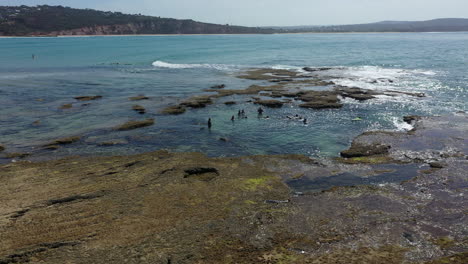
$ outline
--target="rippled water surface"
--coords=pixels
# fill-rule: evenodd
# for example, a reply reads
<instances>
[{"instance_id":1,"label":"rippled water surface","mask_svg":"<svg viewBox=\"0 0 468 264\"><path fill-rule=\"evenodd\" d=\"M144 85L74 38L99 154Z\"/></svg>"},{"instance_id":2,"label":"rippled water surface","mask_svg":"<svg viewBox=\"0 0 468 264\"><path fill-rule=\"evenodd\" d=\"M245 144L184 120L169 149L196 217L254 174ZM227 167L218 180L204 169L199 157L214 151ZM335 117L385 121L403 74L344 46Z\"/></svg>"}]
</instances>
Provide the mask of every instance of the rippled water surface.
<instances>
[{"instance_id":1,"label":"rippled water surface","mask_svg":"<svg viewBox=\"0 0 468 264\"><path fill-rule=\"evenodd\" d=\"M256 154L300 153L312 156L335 156L349 145L353 137L367 130L384 129L409 129L400 118L408 114L433 115L466 110L468 95L468 33L407 33L403 34L311 34L275 35L107 37L53 38L0 38L0 144L5 145L9 152L35 152L37 157L53 157L66 155L113 154L128 154L164 148L176 151L201 151L211 156L230 156ZM184 115L168 116L160 114L160 110L195 94L205 94L202 90L217 84L225 84L230 89L243 89L262 82L239 79L235 76L245 69L263 67L301 71L304 66L318 67L329 66L334 68L320 73L323 78L341 85L380 90L391 90L426 93L426 97L401 96L391 97L384 96L364 102L345 99L343 109L325 110L300 109L297 103L288 104L279 109L265 109L270 119L256 119L256 106L246 102L251 96L233 96L218 99L215 104L202 109L188 110ZM152 117L157 121L153 126L125 132L113 131L113 127L125 121ZM40 146L58 137L81 135L81 141L54 151L39 151ZM137 103L148 109L143 116L130 109L135 103L127 99L141 93L151 98ZM80 95L102 95L102 99L83 104L72 98ZM248 118L231 122L230 117L240 109L245 109ZM109 147L101 147L98 143L111 140L128 143ZM285 117L297 114L309 120L307 125ZM59 110L60 105L73 103L73 109ZM212 130L206 129L206 120L211 117L213 121ZM224 101L237 101L238 105L226 106ZM358 116L364 119L359 122L351 121ZM324 89L319 87L309 87L305 89ZM227 142L218 139L227 138Z\"/></svg>"}]
</instances>

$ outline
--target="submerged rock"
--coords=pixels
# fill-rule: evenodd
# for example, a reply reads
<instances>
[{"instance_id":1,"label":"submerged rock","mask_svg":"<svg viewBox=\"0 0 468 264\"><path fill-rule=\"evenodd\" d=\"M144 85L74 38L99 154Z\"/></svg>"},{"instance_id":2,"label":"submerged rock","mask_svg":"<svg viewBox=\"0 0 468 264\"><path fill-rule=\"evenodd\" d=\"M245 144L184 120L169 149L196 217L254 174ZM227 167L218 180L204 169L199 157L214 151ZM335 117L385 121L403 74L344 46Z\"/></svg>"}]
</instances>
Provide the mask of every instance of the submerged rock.
<instances>
[{"instance_id":1,"label":"submerged rock","mask_svg":"<svg viewBox=\"0 0 468 264\"><path fill-rule=\"evenodd\" d=\"M142 95L138 95L140 96L130 97L129 96L129 100L134 101L144 100L148 100L149 98L149 97Z\"/></svg>"},{"instance_id":2,"label":"submerged rock","mask_svg":"<svg viewBox=\"0 0 468 264\"><path fill-rule=\"evenodd\" d=\"M341 108L343 105L341 103L325 102L321 101L323 102L309 102L302 104L301 104L298 106L304 108L319 109L338 108Z\"/></svg>"},{"instance_id":3,"label":"submerged rock","mask_svg":"<svg viewBox=\"0 0 468 264\"><path fill-rule=\"evenodd\" d=\"M134 105L133 107L132 105L132 110L133 110L139 113L140 114L144 114L146 113L146 109L143 106L139 105Z\"/></svg>"},{"instance_id":4,"label":"submerged rock","mask_svg":"<svg viewBox=\"0 0 468 264\"><path fill-rule=\"evenodd\" d=\"M161 111L161 113L166 114L176 115L185 113L186 112L186 108L182 106L178 105L176 106L171 106L167 107Z\"/></svg>"},{"instance_id":5,"label":"submerged rock","mask_svg":"<svg viewBox=\"0 0 468 264\"><path fill-rule=\"evenodd\" d=\"M4 156L5 158L10 159L19 158L23 158L27 157L31 155L31 153L5 153Z\"/></svg>"},{"instance_id":6,"label":"submerged rock","mask_svg":"<svg viewBox=\"0 0 468 264\"><path fill-rule=\"evenodd\" d=\"M5 150L5 147L2 145L0 145L0 152Z\"/></svg>"},{"instance_id":7,"label":"submerged rock","mask_svg":"<svg viewBox=\"0 0 468 264\"><path fill-rule=\"evenodd\" d=\"M117 130L123 131L124 130L130 130L145 127L153 125L155 123L153 118L148 119L139 121L129 121L115 128Z\"/></svg>"},{"instance_id":8,"label":"submerged rock","mask_svg":"<svg viewBox=\"0 0 468 264\"><path fill-rule=\"evenodd\" d=\"M58 139L51 142L45 145L45 146L62 145L71 144L76 142L82 139L81 138L80 136L70 136L72 137L67 137Z\"/></svg>"},{"instance_id":9,"label":"submerged rock","mask_svg":"<svg viewBox=\"0 0 468 264\"><path fill-rule=\"evenodd\" d=\"M269 68L271 69L256 69L250 70L237 77L239 78L253 80L276 80L279 78L290 77L288 78L295 77L299 74L297 72L288 70L280 69L273 69Z\"/></svg>"},{"instance_id":10,"label":"submerged rock","mask_svg":"<svg viewBox=\"0 0 468 264\"><path fill-rule=\"evenodd\" d=\"M70 109L74 106L71 104L71 103L69 104L64 104L58 108L61 110Z\"/></svg>"},{"instance_id":11,"label":"submerged rock","mask_svg":"<svg viewBox=\"0 0 468 264\"><path fill-rule=\"evenodd\" d=\"M98 146L108 147L109 146L123 145L128 144L128 141L124 140L114 140L110 141L106 141L98 143Z\"/></svg>"},{"instance_id":12,"label":"submerged rock","mask_svg":"<svg viewBox=\"0 0 468 264\"><path fill-rule=\"evenodd\" d=\"M211 96L194 96L180 103L181 106L184 106L194 108L200 108L207 107L205 106L213 103Z\"/></svg>"},{"instance_id":13,"label":"submerged rock","mask_svg":"<svg viewBox=\"0 0 468 264\"><path fill-rule=\"evenodd\" d=\"M222 89L226 87L226 85L224 84L219 84L221 85L217 85L211 86L211 89Z\"/></svg>"},{"instance_id":14,"label":"submerged rock","mask_svg":"<svg viewBox=\"0 0 468 264\"><path fill-rule=\"evenodd\" d=\"M79 101L84 101L97 100L102 98L102 96L98 95L96 96L81 96L75 97L73 98Z\"/></svg>"},{"instance_id":15,"label":"submerged rock","mask_svg":"<svg viewBox=\"0 0 468 264\"><path fill-rule=\"evenodd\" d=\"M237 103L234 101L228 101L223 103L226 105L233 105Z\"/></svg>"}]
</instances>

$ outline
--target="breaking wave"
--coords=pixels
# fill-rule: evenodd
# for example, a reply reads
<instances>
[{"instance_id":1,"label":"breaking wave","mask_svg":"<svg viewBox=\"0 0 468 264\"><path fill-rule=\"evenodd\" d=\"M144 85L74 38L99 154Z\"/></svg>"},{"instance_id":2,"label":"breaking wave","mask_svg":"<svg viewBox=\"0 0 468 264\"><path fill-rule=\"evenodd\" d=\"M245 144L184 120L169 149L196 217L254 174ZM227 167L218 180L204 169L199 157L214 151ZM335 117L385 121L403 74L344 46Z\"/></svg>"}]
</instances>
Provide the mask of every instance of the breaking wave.
<instances>
[{"instance_id":1,"label":"breaking wave","mask_svg":"<svg viewBox=\"0 0 468 264\"><path fill-rule=\"evenodd\" d=\"M157 60L159 61L155 61L151 64L155 67L161 68L178 69L182 69L199 68L203 68L221 70L228 70L233 68L236 67L231 65L217 64L180 64L170 63Z\"/></svg>"}]
</instances>

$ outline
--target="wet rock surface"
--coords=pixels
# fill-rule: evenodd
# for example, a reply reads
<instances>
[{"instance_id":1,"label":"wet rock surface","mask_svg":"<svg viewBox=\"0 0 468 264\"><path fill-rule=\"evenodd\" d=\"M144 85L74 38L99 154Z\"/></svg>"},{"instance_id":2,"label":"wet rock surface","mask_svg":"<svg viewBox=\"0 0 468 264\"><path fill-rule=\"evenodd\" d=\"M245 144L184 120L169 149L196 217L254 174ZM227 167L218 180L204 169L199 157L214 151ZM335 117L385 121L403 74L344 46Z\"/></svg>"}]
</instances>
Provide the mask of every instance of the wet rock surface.
<instances>
[{"instance_id":1,"label":"wet rock surface","mask_svg":"<svg viewBox=\"0 0 468 264\"><path fill-rule=\"evenodd\" d=\"M171 153L163 151L123 157L72 158L38 163L20 162L0 166L0 178L4 187L0 191L0 263L270 263L464 263L468 260L467 247L467 175L467 116L461 115L446 117L424 117L414 123L415 129L404 133L378 131L365 133L355 139L350 149L361 154L348 158L333 160L312 159L301 155L254 156L234 158L210 158L198 153ZM357 146L377 146L371 151L361 151ZM374 151L378 146L390 146L386 151Z\"/></svg>"},{"instance_id":2,"label":"wet rock surface","mask_svg":"<svg viewBox=\"0 0 468 264\"><path fill-rule=\"evenodd\" d=\"M134 105L133 107L132 105L132 110L133 110L140 114L144 114L146 113L146 109L143 106L139 105Z\"/></svg>"},{"instance_id":3,"label":"wet rock surface","mask_svg":"<svg viewBox=\"0 0 468 264\"><path fill-rule=\"evenodd\" d=\"M86 101L97 100L102 98L102 96L98 95L94 96L78 96L73 98L79 101Z\"/></svg>"},{"instance_id":4,"label":"wet rock surface","mask_svg":"<svg viewBox=\"0 0 468 264\"><path fill-rule=\"evenodd\" d=\"M138 95L140 96L129 97L129 100L133 101L148 100L149 98L149 97L142 95Z\"/></svg>"},{"instance_id":5,"label":"wet rock surface","mask_svg":"<svg viewBox=\"0 0 468 264\"><path fill-rule=\"evenodd\" d=\"M144 127L150 126L154 124L155 123L154 119L150 118L150 119L135 121L129 121L115 128L115 130L121 130L119 131L127 130L131 130Z\"/></svg>"},{"instance_id":6,"label":"wet rock surface","mask_svg":"<svg viewBox=\"0 0 468 264\"><path fill-rule=\"evenodd\" d=\"M176 115L185 113L186 109L185 107L181 106L169 106L162 110L161 113L166 114Z\"/></svg>"}]
</instances>

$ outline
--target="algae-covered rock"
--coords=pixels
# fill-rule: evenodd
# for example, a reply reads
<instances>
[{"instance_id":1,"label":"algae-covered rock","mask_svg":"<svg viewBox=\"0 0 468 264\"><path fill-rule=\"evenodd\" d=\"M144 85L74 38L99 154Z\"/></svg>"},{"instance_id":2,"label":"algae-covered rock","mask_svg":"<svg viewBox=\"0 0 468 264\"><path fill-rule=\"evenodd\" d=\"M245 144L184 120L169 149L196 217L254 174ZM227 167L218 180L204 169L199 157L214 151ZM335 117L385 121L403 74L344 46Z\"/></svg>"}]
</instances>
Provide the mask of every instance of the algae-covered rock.
<instances>
[{"instance_id":1,"label":"algae-covered rock","mask_svg":"<svg viewBox=\"0 0 468 264\"><path fill-rule=\"evenodd\" d=\"M194 108L200 108L207 107L205 106L213 103L211 96L194 96L182 102L180 105L183 106Z\"/></svg>"},{"instance_id":2,"label":"algae-covered rock","mask_svg":"<svg viewBox=\"0 0 468 264\"><path fill-rule=\"evenodd\" d=\"M140 96L129 97L129 100L134 101L144 100L148 100L149 98L149 97L142 95L138 95Z\"/></svg>"},{"instance_id":3,"label":"algae-covered rock","mask_svg":"<svg viewBox=\"0 0 468 264\"><path fill-rule=\"evenodd\" d=\"M78 96L73 98L79 101L86 101L97 100L102 98L102 96L98 95L94 96Z\"/></svg>"},{"instance_id":4,"label":"algae-covered rock","mask_svg":"<svg viewBox=\"0 0 468 264\"><path fill-rule=\"evenodd\" d=\"M153 125L155 123L153 118L151 118L149 119L137 121L129 121L115 128L117 130L123 131L124 130L130 130L145 127Z\"/></svg>"},{"instance_id":5,"label":"algae-covered rock","mask_svg":"<svg viewBox=\"0 0 468 264\"><path fill-rule=\"evenodd\" d=\"M62 145L71 144L76 142L80 140L82 138L79 136L70 136L72 137L67 137L58 139L51 142L45 145L47 146L58 145Z\"/></svg>"},{"instance_id":6,"label":"algae-covered rock","mask_svg":"<svg viewBox=\"0 0 468 264\"><path fill-rule=\"evenodd\" d=\"M386 145L375 144L367 145L357 143L353 143L349 149L341 152L341 156L345 158L365 157L379 155L385 155L389 153L390 146Z\"/></svg>"},{"instance_id":7,"label":"algae-covered rock","mask_svg":"<svg viewBox=\"0 0 468 264\"><path fill-rule=\"evenodd\" d=\"M183 106L178 105L176 106L171 106L167 107L161 111L161 113L166 114L176 115L185 113L186 112L186 108Z\"/></svg>"}]
</instances>

